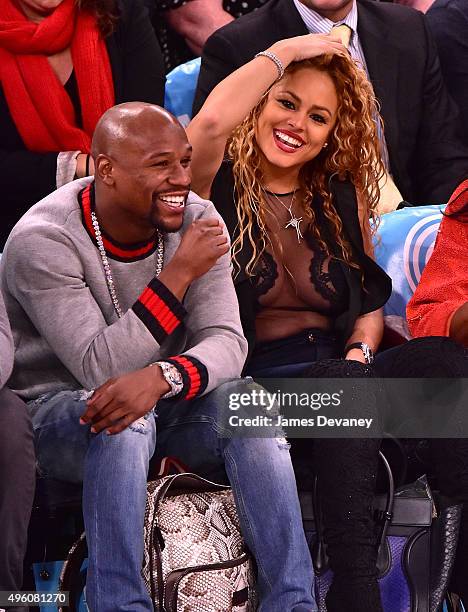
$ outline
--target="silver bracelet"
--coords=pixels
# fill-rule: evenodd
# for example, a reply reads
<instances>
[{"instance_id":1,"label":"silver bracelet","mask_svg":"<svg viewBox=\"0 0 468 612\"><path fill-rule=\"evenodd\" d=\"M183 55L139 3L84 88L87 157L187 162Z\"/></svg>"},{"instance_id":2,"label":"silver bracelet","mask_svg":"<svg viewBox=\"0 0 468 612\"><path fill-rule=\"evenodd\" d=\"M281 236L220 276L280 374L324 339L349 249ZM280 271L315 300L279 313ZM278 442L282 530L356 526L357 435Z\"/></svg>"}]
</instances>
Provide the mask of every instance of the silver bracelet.
<instances>
[{"instance_id":1,"label":"silver bracelet","mask_svg":"<svg viewBox=\"0 0 468 612\"><path fill-rule=\"evenodd\" d=\"M282 62L278 56L272 52L270 51L263 51L256 54L255 58L262 56L269 58L270 60L274 62L276 66L278 71L278 75L277 80L279 80L284 76L285 68Z\"/></svg>"}]
</instances>

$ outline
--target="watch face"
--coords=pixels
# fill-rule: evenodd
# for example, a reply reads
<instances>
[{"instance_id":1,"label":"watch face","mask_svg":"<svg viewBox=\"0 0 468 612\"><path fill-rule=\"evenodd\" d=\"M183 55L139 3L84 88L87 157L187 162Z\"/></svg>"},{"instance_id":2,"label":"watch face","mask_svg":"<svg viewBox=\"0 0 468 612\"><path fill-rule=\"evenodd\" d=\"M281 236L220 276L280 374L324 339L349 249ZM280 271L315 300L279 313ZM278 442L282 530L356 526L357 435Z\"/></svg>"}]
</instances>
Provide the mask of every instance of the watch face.
<instances>
[{"instance_id":1,"label":"watch face","mask_svg":"<svg viewBox=\"0 0 468 612\"><path fill-rule=\"evenodd\" d=\"M173 383L176 384L182 384L183 382L182 376L181 374L176 367L171 364L170 364L168 368L167 369L168 376Z\"/></svg>"}]
</instances>

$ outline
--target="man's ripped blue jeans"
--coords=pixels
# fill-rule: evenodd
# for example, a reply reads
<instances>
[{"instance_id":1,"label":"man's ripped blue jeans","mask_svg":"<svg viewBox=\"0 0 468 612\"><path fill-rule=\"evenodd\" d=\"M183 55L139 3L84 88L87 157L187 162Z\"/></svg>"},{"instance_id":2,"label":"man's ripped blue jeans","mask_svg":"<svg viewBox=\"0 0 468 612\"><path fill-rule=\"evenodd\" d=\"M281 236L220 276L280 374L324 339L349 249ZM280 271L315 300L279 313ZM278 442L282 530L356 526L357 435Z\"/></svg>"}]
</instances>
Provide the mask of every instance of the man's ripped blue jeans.
<instances>
[{"instance_id":1,"label":"man's ripped blue jeans","mask_svg":"<svg viewBox=\"0 0 468 612\"><path fill-rule=\"evenodd\" d=\"M154 609L141 577L143 553L143 530L148 464L157 446L159 455L175 455L194 472L218 482L226 473L233 490L244 537L257 562L260 603L259 612L311 612L317 610L312 593L313 579L312 565L303 530L295 480L287 444L284 438L222 438L216 413L219 405L227 405L229 394L246 392L254 384L251 379L238 379L225 383L205 396L191 401L169 400L159 402L155 414L150 413L117 435L92 434L89 426L79 425L79 419L86 407L84 392L76 390L48 394L29 403L34 428L39 469L47 476L73 482L83 482L83 510L89 550L89 565L87 581L87 601L91 612L149 612Z\"/></svg>"}]
</instances>

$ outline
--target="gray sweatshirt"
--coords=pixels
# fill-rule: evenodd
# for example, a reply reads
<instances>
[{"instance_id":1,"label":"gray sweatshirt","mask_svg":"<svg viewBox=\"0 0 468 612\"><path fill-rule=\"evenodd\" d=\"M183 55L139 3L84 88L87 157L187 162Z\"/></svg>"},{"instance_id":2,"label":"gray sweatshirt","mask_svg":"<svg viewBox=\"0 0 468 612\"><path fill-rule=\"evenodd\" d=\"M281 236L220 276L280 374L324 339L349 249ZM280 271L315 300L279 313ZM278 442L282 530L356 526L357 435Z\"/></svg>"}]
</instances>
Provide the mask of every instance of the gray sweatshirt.
<instances>
[{"instance_id":1,"label":"gray sweatshirt","mask_svg":"<svg viewBox=\"0 0 468 612\"><path fill-rule=\"evenodd\" d=\"M0 291L0 389L2 388L8 379L12 371L14 350L10 327L2 295Z\"/></svg>"},{"instance_id":2,"label":"gray sweatshirt","mask_svg":"<svg viewBox=\"0 0 468 612\"><path fill-rule=\"evenodd\" d=\"M182 303L155 277L156 255L154 244L148 243L132 247L117 244L107 237L105 244L118 299L125 316L117 318L108 289L90 218L94 203L93 185L88 178L67 184L31 208L15 226L6 245L0 268L2 287L15 343L15 364L9 386L26 399L33 399L44 393L77 388L94 389L110 378L141 368L160 359L173 362L182 374L184 382L183 397L191 398L213 389L224 379L240 375L247 354L247 344L243 335L236 296L231 277L229 254L223 256L209 272L192 283ZM185 210L184 225L180 232L165 235L164 265L168 263L176 251L186 227L196 218L220 217L212 204L191 193Z\"/></svg>"}]
</instances>

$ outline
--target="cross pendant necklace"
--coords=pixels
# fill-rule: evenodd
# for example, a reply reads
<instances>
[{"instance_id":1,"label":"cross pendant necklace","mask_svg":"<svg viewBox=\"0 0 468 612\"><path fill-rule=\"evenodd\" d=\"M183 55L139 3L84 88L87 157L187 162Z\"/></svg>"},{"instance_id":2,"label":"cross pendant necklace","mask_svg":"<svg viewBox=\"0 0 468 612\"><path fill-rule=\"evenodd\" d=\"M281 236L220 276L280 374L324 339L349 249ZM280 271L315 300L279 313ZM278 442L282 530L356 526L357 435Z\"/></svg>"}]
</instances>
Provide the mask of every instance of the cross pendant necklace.
<instances>
[{"instance_id":1,"label":"cross pendant necklace","mask_svg":"<svg viewBox=\"0 0 468 612\"><path fill-rule=\"evenodd\" d=\"M290 218L288 222L284 226L285 229L292 228L296 231L298 243L300 244L303 237L300 227L300 225L303 221L303 217L296 217L292 210L293 204L294 204L297 187L296 187L293 192L292 200L289 206L286 206L278 196L278 195L273 192L267 191L267 193L273 195L280 204L289 212Z\"/></svg>"},{"instance_id":2,"label":"cross pendant necklace","mask_svg":"<svg viewBox=\"0 0 468 612\"><path fill-rule=\"evenodd\" d=\"M291 206L287 209L291 217L284 227L286 229L290 227L294 228L296 230L297 238L299 244L301 243L301 239L303 239L303 236L301 232L300 225L303 220L303 217L297 217L292 213Z\"/></svg>"}]
</instances>

